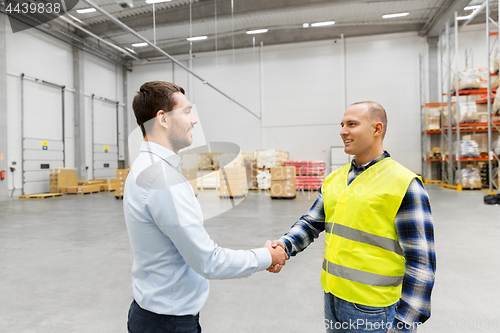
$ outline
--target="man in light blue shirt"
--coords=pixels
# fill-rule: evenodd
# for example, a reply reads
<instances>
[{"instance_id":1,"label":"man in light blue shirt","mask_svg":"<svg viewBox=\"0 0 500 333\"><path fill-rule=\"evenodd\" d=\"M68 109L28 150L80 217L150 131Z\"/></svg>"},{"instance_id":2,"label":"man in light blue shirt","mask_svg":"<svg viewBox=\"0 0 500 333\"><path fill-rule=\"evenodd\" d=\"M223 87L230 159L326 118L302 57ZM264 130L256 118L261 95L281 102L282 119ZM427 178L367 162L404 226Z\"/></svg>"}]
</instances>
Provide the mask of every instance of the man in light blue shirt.
<instances>
[{"instance_id":1,"label":"man in light blue shirt","mask_svg":"<svg viewBox=\"0 0 500 333\"><path fill-rule=\"evenodd\" d=\"M144 137L139 156L132 166L125 185L124 200L124 212L134 256L132 275L134 298L129 311L128 329L130 333L201 332L198 314L207 300L209 288L208 279L223 279L245 277L272 266L285 264L286 255L281 247L272 248L270 241L266 242L265 247L247 251L237 251L218 247L210 238L203 226L203 215L199 204L190 185L183 176L180 169L180 158L177 154L179 150L192 144L192 130L197 121L191 110L192 106L185 96L183 88L167 82L155 81L143 84L133 101L133 110Z\"/></svg>"}]
</instances>

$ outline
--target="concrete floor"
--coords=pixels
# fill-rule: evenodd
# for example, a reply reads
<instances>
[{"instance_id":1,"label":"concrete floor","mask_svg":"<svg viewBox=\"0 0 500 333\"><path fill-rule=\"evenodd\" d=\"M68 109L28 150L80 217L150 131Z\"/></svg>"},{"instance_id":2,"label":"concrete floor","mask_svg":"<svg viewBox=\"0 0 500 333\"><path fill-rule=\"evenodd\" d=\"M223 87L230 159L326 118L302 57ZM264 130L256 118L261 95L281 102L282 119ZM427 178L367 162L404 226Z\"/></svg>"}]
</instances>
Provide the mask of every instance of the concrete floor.
<instances>
[{"instance_id":1,"label":"concrete floor","mask_svg":"<svg viewBox=\"0 0 500 333\"><path fill-rule=\"evenodd\" d=\"M69 196L40 200L9 200L0 202L0 332L101 333L126 332L126 315L132 297L130 273L132 256L122 210L122 201L115 199L112 192L81 196ZM482 201L485 192L468 191L458 192L428 185L434 217L437 255L437 275L433 298L433 314L430 320L420 328L418 332L500 332L500 285L500 206L485 206ZM323 333L323 294L319 280L324 246L324 235L304 252L289 261L280 274L261 272L247 279L212 281L210 297L200 316L204 333L287 332ZM245 249L262 246L266 239L279 238L310 206L315 198L307 192L293 200L271 200L266 194L251 192L247 199L235 208L206 221L206 228L214 240L221 246L237 249ZM199 198L204 202L218 204L220 198L212 191L200 192Z\"/></svg>"}]
</instances>

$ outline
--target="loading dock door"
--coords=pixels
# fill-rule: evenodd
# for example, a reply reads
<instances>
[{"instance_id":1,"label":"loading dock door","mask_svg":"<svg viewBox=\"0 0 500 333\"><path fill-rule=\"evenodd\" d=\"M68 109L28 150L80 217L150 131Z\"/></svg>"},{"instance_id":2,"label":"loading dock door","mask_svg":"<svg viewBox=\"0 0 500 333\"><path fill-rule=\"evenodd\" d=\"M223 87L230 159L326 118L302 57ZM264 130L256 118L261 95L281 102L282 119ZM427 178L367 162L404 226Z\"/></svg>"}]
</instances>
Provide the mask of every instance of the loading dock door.
<instances>
[{"instance_id":1,"label":"loading dock door","mask_svg":"<svg viewBox=\"0 0 500 333\"><path fill-rule=\"evenodd\" d=\"M22 159L23 181L23 194L29 194L49 192L50 188L50 168L65 167L64 140L64 91L63 87L42 81L21 76L21 94L22 124L21 129L22 135Z\"/></svg>"}]
</instances>

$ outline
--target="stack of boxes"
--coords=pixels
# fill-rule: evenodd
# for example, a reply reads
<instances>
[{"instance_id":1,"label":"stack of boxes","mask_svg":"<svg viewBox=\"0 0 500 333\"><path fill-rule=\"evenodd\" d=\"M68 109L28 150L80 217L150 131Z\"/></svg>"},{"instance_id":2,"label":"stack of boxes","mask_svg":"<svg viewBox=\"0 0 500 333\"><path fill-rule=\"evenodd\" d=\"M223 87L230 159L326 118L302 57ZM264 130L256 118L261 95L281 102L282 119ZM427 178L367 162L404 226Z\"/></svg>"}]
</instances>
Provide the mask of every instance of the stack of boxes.
<instances>
[{"instance_id":1,"label":"stack of boxes","mask_svg":"<svg viewBox=\"0 0 500 333\"><path fill-rule=\"evenodd\" d=\"M282 166L271 168L271 198L296 198L296 170L295 166Z\"/></svg>"},{"instance_id":2,"label":"stack of boxes","mask_svg":"<svg viewBox=\"0 0 500 333\"><path fill-rule=\"evenodd\" d=\"M243 166L241 162L234 162L232 167L223 168L219 170L220 184L220 198L227 198L244 197L247 193L248 190L247 185L247 177L246 170Z\"/></svg>"},{"instance_id":3,"label":"stack of boxes","mask_svg":"<svg viewBox=\"0 0 500 333\"><path fill-rule=\"evenodd\" d=\"M104 179L102 184L99 186L101 187L101 191L106 192L108 192L115 191L117 186L116 185L116 179Z\"/></svg>"},{"instance_id":4,"label":"stack of boxes","mask_svg":"<svg viewBox=\"0 0 500 333\"><path fill-rule=\"evenodd\" d=\"M130 170L131 169L117 169L116 172L116 186L115 197L118 198L123 198L126 179Z\"/></svg>"},{"instance_id":5,"label":"stack of boxes","mask_svg":"<svg viewBox=\"0 0 500 333\"><path fill-rule=\"evenodd\" d=\"M181 169L184 176L189 182L192 188L195 195L195 197L198 193L197 178L197 169L183 169L185 168Z\"/></svg>"},{"instance_id":6,"label":"stack of boxes","mask_svg":"<svg viewBox=\"0 0 500 333\"><path fill-rule=\"evenodd\" d=\"M91 185L84 185L70 186L65 188L65 193L68 194L78 194L93 193L100 192L100 184L95 184Z\"/></svg>"},{"instance_id":7,"label":"stack of boxes","mask_svg":"<svg viewBox=\"0 0 500 333\"><path fill-rule=\"evenodd\" d=\"M66 193L65 190L68 186L74 186L78 185L77 170L68 168L56 168L50 170L50 193Z\"/></svg>"},{"instance_id":8,"label":"stack of boxes","mask_svg":"<svg viewBox=\"0 0 500 333\"><path fill-rule=\"evenodd\" d=\"M318 190L322 185L324 179L325 165L324 161L286 161L284 165L291 166L295 166L296 170L296 188L304 190Z\"/></svg>"}]
</instances>

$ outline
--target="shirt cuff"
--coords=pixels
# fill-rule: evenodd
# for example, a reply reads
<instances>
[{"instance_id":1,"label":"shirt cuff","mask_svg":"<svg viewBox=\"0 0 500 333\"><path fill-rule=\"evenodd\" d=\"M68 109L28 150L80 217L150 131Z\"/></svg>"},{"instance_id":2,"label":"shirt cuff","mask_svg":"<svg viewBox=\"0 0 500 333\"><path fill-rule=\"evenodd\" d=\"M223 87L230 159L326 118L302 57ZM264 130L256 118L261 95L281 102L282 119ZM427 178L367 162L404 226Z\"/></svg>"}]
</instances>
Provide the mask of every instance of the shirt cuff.
<instances>
[{"instance_id":1,"label":"shirt cuff","mask_svg":"<svg viewBox=\"0 0 500 333\"><path fill-rule=\"evenodd\" d=\"M285 246L285 251L288 257L288 259L290 259L292 250L292 248L291 244L288 239L284 236L282 236L279 240L279 242L283 243Z\"/></svg>"},{"instance_id":2,"label":"shirt cuff","mask_svg":"<svg viewBox=\"0 0 500 333\"><path fill-rule=\"evenodd\" d=\"M389 331L391 333L416 333L417 331L417 324L408 324L399 320L395 317L391 327Z\"/></svg>"},{"instance_id":3,"label":"shirt cuff","mask_svg":"<svg viewBox=\"0 0 500 333\"><path fill-rule=\"evenodd\" d=\"M251 250L256 256L258 261L258 265L256 271L261 271L266 269L270 267L272 263L272 258L270 252L267 248L260 248Z\"/></svg>"}]
</instances>

